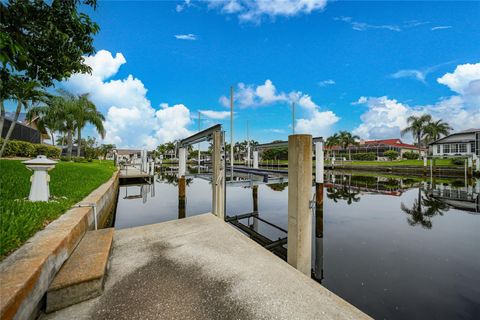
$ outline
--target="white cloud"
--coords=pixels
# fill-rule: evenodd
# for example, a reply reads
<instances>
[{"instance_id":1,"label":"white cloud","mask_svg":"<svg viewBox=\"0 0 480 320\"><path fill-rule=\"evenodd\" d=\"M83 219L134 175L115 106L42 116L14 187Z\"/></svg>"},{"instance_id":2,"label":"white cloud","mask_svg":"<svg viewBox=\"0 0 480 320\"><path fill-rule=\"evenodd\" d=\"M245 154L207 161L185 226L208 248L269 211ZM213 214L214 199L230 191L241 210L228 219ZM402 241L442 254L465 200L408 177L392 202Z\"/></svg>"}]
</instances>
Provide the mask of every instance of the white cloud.
<instances>
[{"instance_id":1,"label":"white cloud","mask_svg":"<svg viewBox=\"0 0 480 320\"><path fill-rule=\"evenodd\" d=\"M231 0L225 1L211 0L207 0L209 8L217 10L223 14L233 14L237 15L240 21L247 22L260 22L265 17L274 18L278 16L291 17L303 14L309 14L315 11L321 11L327 6L327 0L259 0L255 1L249 0Z\"/></svg>"},{"instance_id":2,"label":"white cloud","mask_svg":"<svg viewBox=\"0 0 480 320\"><path fill-rule=\"evenodd\" d=\"M189 34L182 34L174 35L175 38L179 40L188 40L192 41L197 40L197 36L195 34L191 34L191 33Z\"/></svg>"},{"instance_id":3,"label":"white cloud","mask_svg":"<svg viewBox=\"0 0 480 320\"><path fill-rule=\"evenodd\" d=\"M285 133L285 130L284 129L280 129L272 128L270 129L264 129L265 132L268 132L281 134Z\"/></svg>"},{"instance_id":4,"label":"white cloud","mask_svg":"<svg viewBox=\"0 0 480 320\"><path fill-rule=\"evenodd\" d=\"M457 66L453 73L448 73L437 79L438 82L447 86L458 95L443 98L433 104L429 105L410 106L385 96L381 97L361 97L355 104L366 104L367 110L361 117L362 122L354 131L355 134L368 139L395 137L399 137L400 130L406 127L407 123L407 118L412 115L419 115L425 113L431 114L434 119L441 119L447 122L456 130L460 130L479 126L480 122L480 63L475 64L465 64Z\"/></svg>"},{"instance_id":5,"label":"white cloud","mask_svg":"<svg viewBox=\"0 0 480 320\"><path fill-rule=\"evenodd\" d=\"M328 136L331 132L331 127L341 119L331 111L323 111L315 110L309 118L298 119L296 122L296 133L306 133L311 134L314 136Z\"/></svg>"},{"instance_id":6,"label":"white cloud","mask_svg":"<svg viewBox=\"0 0 480 320\"><path fill-rule=\"evenodd\" d=\"M328 80L323 80L318 83L319 86L321 87L325 87L327 86L336 84L336 82L335 81L331 79L326 79Z\"/></svg>"},{"instance_id":7,"label":"white cloud","mask_svg":"<svg viewBox=\"0 0 480 320\"><path fill-rule=\"evenodd\" d=\"M256 86L252 85L247 85L243 83L239 83L234 93L234 98L236 105L242 108L253 107L267 105L272 104L278 102L284 102L288 100L288 99L285 93L277 93L276 87L273 84L271 80L267 79L264 84ZM230 106L230 99L225 96L220 96L219 101L223 106L228 107Z\"/></svg>"},{"instance_id":8,"label":"white cloud","mask_svg":"<svg viewBox=\"0 0 480 320\"><path fill-rule=\"evenodd\" d=\"M436 26L431 28L432 31L440 30L449 29L453 27L451 26Z\"/></svg>"},{"instance_id":9,"label":"white cloud","mask_svg":"<svg viewBox=\"0 0 480 320\"><path fill-rule=\"evenodd\" d=\"M200 113L211 119L220 120L225 119L230 117L230 112L228 111L223 111L205 110L200 110Z\"/></svg>"},{"instance_id":10,"label":"white cloud","mask_svg":"<svg viewBox=\"0 0 480 320\"><path fill-rule=\"evenodd\" d=\"M191 0L183 0L185 1L181 3L176 5L176 10L177 12L181 12L185 9L191 6L192 4L191 5Z\"/></svg>"},{"instance_id":11,"label":"white cloud","mask_svg":"<svg viewBox=\"0 0 480 320\"><path fill-rule=\"evenodd\" d=\"M86 63L93 68L92 74L75 74L68 80L60 84L65 88L75 94L89 93L92 101L96 104L100 111L106 115L105 127L107 132L104 143L114 143L120 147L139 147L154 148L157 144L187 136L190 132L187 128L191 123L190 110L181 103L170 107L164 103L159 111L154 109L147 97L147 90L141 80L130 75L122 79L106 80L118 73L119 67L127 62L121 53L117 53L114 58L109 51L101 50L96 55L85 58Z\"/></svg>"},{"instance_id":12,"label":"white cloud","mask_svg":"<svg viewBox=\"0 0 480 320\"><path fill-rule=\"evenodd\" d=\"M238 84L237 89L234 93L234 97L235 105L241 108L245 108L272 105L278 103L285 104L289 104L293 102L300 108L298 114L303 118L297 119L296 132L303 133L309 133L315 135L327 135L331 130L332 125L341 120L336 114L331 111L321 111L321 108L312 99L310 95L297 91L292 91L288 93L278 91L271 80L267 79L263 84L257 86L253 85L247 85L243 83ZM224 106L229 106L229 100L226 96L222 96L219 100Z\"/></svg>"},{"instance_id":13,"label":"white cloud","mask_svg":"<svg viewBox=\"0 0 480 320\"><path fill-rule=\"evenodd\" d=\"M423 83L425 83L427 72L425 71L413 69L409 69L407 70L401 70L391 75L391 77L396 79L401 78L412 78L417 80Z\"/></svg>"},{"instance_id":14,"label":"white cloud","mask_svg":"<svg viewBox=\"0 0 480 320\"><path fill-rule=\"evenodd\" d=\"M402 31L401 27L397 25L386 24L382 25L375 25L363 22L354 21L353 18L349 17L337 17L333 20L340 21L350 24L353 30L360 31L365 31L371 29L383 29L397 32Z\"/></svg>"},{"instance_id":15,"label":"white cloud","mask_svg":"<svg viewBox=\"0 0 480 320\"><path fill-rule=\"evenodd\" d=\"M437 79L438 82L447 86L453 91L463 95L469 90L471 85L472 81L480 80L480 62L475 64L465 64L457 66L453 73L448 73Z\"/></svg>"}]
</instances>

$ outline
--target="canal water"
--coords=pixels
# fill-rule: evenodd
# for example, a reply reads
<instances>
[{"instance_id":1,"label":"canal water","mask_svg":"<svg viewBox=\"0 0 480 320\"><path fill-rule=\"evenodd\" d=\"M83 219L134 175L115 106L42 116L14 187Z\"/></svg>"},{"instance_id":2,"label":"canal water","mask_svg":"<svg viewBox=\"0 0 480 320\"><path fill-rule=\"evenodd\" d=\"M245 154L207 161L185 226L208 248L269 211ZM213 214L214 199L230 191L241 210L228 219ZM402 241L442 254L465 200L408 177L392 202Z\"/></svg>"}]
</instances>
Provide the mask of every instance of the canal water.
<instances>
[{"instance_id":1,"label":"canal water","mask_svg":"<svg viewBox=\"0 0 480 320\"><path fill-rule=\"evenodd\" d=\"M314 252L312 260L313 278L324 286L371 316L378 319L480 319L480 213L478 199L480 191L479 181L447 180L423 180L417 177L405 177L362 175L329 172L326 176L323 207L323 223L314 222L314 233L312 237ZM179 208L177 179L171 175L157 175L153 184L121 186L114 225L118 229L161 222L195 215L211 211L211 186L208 180L199 177L187 178L187 197L185 209ZM287 229L287 205L288 183L260 184L254 198L254 188L242 186L227 186L227 216L252 212L258 205L258 214L266 223L253 217L239 220L245 225L274 241L287 236L281 229Z\"/></svg>"}]
</instances>

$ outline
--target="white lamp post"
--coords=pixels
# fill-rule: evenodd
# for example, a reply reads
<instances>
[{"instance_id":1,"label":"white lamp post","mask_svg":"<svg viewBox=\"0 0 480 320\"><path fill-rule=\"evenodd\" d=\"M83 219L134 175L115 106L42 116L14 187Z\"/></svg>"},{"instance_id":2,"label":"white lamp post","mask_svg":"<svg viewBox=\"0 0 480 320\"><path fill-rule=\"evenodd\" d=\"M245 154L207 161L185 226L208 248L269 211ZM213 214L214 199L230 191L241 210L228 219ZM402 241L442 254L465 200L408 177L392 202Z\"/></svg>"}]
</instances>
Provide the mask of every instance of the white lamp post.
<instances>
[{"instance_id":1,"label":"white lamp post","mask_svg":"<svg viewBox=\"0 0 480 320\"><path fill-rule=\"evenodd\" d=\"M55 167L56 161L50 160L44 155L40 155L36 158L22 162L26 165L26 167L35 172L31 178L31 188L29 196L29 201L48 201L50 196L49 189L49 178L48 172Z\"/></svg>"}]
</instances>

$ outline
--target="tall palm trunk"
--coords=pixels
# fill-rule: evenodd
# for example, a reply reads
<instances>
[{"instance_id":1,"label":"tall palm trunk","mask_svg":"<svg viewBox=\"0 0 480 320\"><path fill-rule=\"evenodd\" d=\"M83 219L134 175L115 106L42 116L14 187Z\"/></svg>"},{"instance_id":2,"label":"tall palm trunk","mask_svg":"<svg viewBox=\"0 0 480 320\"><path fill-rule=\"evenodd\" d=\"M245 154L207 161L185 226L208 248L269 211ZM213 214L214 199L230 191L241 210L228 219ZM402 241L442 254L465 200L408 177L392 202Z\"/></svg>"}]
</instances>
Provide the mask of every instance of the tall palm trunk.
<instances>
[{"instance_id":1,"label":"tall palm trunk","mask_svg":"<svg viewBox=\"0 0 480 320\"><path fill-rule=\"evenodd\" d=\"M5 116L5 114L4 99L0 100L0 138L3 132L3 128Z\"/></svg>"},{"instance_id":2,"label":"tall palm trunk","mask_svg":"<svg viewBox=\"0 0 480 320\"><path fill-rule=\"evenodd\" d=\"M80 125L77 129L78 132L77 135L78 140L77 145L77 157L80 157L81 141L81 129Z\"/></svg>"},{"instance_id":3,"label":"tall palm trunk","mask_svg":"<svg viewBox=\"0 0 480 320\"><path fill-rule=\"evenodd\" d=\"M418 147L419 155L419 160L421 157L421 135L419 134L417 134Z\"/></svg>"},{"instance_id":4,"label":"tall palm trunk","mask_svg":"<svg viewBox=\"0 0 480 320\"><path fill-rule=\"evenodd\" d=\"M50 130L51 143L53 147L55 145L55 141L54 132L53 130Z\"/></svg>"},{"instance_id":5,"label":"tall palm trunk","mask_svg":"<svg viewBox=\"0 0 480 320\"><path fill-rule=\"evenodd\" d=\"M0 150L0 157L2 157L6 146L9 140L12 133L21 111L22 104L21 100L18 100L17 106L14 118L11 124L3 142L2 146Z\"/></svg>"},{"instance_id":6,"label":"tall palm trunk","mask_svg":"<svg viewBox=\"0 0 480 320\"><path fill-rule=\"evenodd\" d=\"M73 130L71 129L69 129L67 133L68 147L68 152L67 154L68 158L71 158L72 154L73 146Z\"/></svg>"}]
</instances>

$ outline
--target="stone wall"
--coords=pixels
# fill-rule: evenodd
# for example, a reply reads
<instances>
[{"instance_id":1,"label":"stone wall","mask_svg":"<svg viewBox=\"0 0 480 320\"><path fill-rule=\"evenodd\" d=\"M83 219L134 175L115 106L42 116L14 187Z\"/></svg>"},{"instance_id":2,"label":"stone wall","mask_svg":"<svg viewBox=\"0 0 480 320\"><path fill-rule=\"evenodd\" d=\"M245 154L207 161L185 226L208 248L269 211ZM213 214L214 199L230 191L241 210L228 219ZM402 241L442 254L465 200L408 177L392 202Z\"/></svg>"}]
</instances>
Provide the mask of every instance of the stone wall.
<instances>
[{"instance_id":1,"label":"stone wall","mask_svg":"<svg viewBox=\"0 0 480 320\"><path fill-rule=\"evenodd\" d=\"M68 258L88 230L94 229L94 216L92 207L79 207L70 209L56 220L48 225L44 230L38 232L21 247L3 261L0 265L0 319L32 319L36 317L38 311L42 304L43 298L51 282L63 264ZM107 222L116 205L119 181L119 174L117 170L112 178L83 199L78 204L95 203L97 207L98 224L99 228Z\"/></svg>"}]
</instances>

